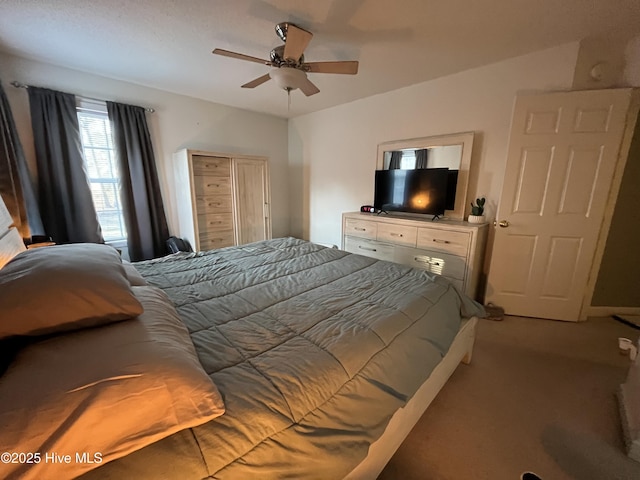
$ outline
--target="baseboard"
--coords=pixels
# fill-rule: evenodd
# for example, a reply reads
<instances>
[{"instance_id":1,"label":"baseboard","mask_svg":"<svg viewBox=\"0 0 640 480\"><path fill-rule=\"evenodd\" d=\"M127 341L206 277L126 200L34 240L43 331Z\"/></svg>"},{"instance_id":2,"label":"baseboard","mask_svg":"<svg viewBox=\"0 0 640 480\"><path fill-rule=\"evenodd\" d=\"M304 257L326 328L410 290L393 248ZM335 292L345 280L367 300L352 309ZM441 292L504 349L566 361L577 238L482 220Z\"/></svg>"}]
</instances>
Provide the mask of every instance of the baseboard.
<instances>
[{"instance_id":1,"label":"baseboard","mask_svg":"<svg viewBox=\"0 0 640 480\"><path fill-rule=\"evenodd\" d=\"M603 317L615 315L640 315L640 307L627 307L605 306L588 306L584 312L584 316L591 317Z\"/></svg>"}]
</instances>

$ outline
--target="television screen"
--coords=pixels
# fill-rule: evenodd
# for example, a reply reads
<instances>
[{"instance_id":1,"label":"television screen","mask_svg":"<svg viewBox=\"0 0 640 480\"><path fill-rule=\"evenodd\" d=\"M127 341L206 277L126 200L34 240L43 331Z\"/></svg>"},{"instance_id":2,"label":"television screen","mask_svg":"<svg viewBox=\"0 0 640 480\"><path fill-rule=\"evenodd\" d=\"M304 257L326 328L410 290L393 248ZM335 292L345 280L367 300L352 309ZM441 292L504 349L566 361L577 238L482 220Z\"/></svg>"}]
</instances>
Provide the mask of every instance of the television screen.
<instances>
[{"instance_id":1,"label":"television screen","mask_svg":"<svg viewBox=\"0 0 640 480\"><path fill-rule=\"evenodd\" d=\"M448 172L447 198L446 203L446 210L455 210L455 200L457 187L458 175L458 170L449 169Z\"/></svg>"},{"instance_id":2,"label":"television screen","mask_svg":"<svg viewBox=\"0 0 640 480\"><path fill-rule=\"evenodd\" d=\"M447 187L450 169L444 168L404 170L397 169L385 170L376 170L375 175L374 207L379 210L436 215L441 215L445 212L447 201Z\"/></svg>"}]
</instances>

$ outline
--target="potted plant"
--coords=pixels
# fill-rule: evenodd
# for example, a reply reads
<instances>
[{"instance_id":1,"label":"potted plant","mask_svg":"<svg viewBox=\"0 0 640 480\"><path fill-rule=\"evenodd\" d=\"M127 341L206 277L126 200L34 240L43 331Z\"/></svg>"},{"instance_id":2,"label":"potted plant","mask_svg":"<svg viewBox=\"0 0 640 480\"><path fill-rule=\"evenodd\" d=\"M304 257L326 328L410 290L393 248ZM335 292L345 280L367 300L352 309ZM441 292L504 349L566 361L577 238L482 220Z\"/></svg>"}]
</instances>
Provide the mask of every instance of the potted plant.
<instances>
[{"instance_id":1,"label":"potted plant","mask_svg":"<svg viewBox=\"0 0 640 480\"><path fill-rule=\"evenodd\" d=\"M480 224L485 223L484 207L486 199L483 197L476 199L475 204L471 202L472 209L471 213L468 217L468 222L471 223Z\"/></svg>"}]
</instances>

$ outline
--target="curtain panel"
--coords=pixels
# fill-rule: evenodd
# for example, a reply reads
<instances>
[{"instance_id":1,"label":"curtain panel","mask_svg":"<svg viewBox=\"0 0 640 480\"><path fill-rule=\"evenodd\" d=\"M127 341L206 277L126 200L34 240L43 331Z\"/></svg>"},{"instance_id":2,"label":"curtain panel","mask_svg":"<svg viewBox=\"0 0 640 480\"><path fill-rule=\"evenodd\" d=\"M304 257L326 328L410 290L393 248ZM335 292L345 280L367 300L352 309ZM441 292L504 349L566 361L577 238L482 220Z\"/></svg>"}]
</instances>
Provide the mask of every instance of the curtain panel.
<instances>
[{"instance_id":1,"label":"curtain panel","mask_svg":"<svg viewBox=\"0 0 640 480\"><path fill-rule=\"evenodd\" d=\"M132 261L146 260L166 255L167 251L166 242L169 236L168 228L159 185L154 154L144 108L112 102L106 102L109 119L112 123L112 131L121 180L120 189L127 235L129 256Z\"/></svg>"},{"instance_id":2,"label":"curtain panel","mask_svg":"<svg viewBox=\"0 0 640 480\"><path fill-rule=\"evenodd\" d=\"M8 99L0 81L0 193L17 229L23 238L27 239L33 235L43 235L44 231L30 172L26 162L23 149L17 131Z\"/></svg>"},{"instance_id":3,"label":"curtain panel","mask_svg":"<svg viewBox=\"0 0 640 480\"><path fill-rule=\"evenodd\" d=\"M415 151L416 162L415 167L417 169L427 169L428 167L428 149L419 149Z\"/></svg>"},{"instance_id":4,"label":"curtain panel","mask_svg":"<svg viewBox=\"0 0 640 480\"><path fill-rule=\"evenodd\" d=\"M400 169L403 152L401 151L392 151L390 160L389 169Z\"/></svg>"},{"instance_id":5,"label":"curtain panel","mask_svg":"<svg viewBox=\"0 0 640 480\"><path fill-rule=\"evenodd\" d=\"M40 210L45 231L57 243L100 243L104 242L94 206L84 164L74 95L42 88L29 86L28 91L38 171L38 190Z\"/></svg>"}]
</instances>

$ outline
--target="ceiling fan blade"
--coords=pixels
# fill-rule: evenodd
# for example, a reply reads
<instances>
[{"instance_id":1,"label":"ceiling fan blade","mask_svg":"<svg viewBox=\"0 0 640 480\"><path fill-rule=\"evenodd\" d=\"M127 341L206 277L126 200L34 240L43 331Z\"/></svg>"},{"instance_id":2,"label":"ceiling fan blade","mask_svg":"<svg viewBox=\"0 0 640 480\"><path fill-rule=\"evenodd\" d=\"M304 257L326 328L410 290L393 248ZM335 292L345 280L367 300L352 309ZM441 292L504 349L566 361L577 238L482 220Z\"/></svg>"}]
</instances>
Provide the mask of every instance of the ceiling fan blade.
<instances>
[{"instance_id":1,"label":"ceiling fan blade","mask_svg":"<svg viewBox=\"0 0 640 480\"><path fill-rule=\"evenodd\" d=\"M271 65L270 61L238 53L216 48L211 52L214 54L228 57L243 60L249 61L265 65Z\"/></svg>"},{"instance_id":2,"label":"ceiling fan blade","mask_svg":"<svg viewBox=\"0 0 640 480\"><path fill-rule=\"evenodd\" d=\"M306 78L299 87L302 92L307 96L310 96L320 92L316 85L315 85L307 78Z\"/></svg>"},{"instance_id":3,"label":"ceiling fan blade","mask_svg":"<svg viewBox=\"0 0 640 480\"><path fill-rule=\"evenodd\" d=\"M269 74L266 74L253 80L241 86L241 88L254 88L264 83L269 80L271 78Z\"/></svg>"},{"instance_id":4,"label":"ceiling fan blade","mask_svg":"<svg viewBox=\"0 0 640 480\"><path fill-rule=\"evenodd\" d=\"M298 62L312 38L313 34L294 25L289 24L287 29L285 47L283 56L285 60L291 60Z\"/></svg>"},{"instance_id":5,"label":"ceiling fan blade","mask_svg":"<svg viewBox=\"0 0 640 480\"><path fill-rule=\"evenodd\" d=\"M314 62L306 63L303 65L306 71L314 73L350 74L357 74L358 70L358 61L335 61L331 62Z\"/></svg>"}]
</instances>

